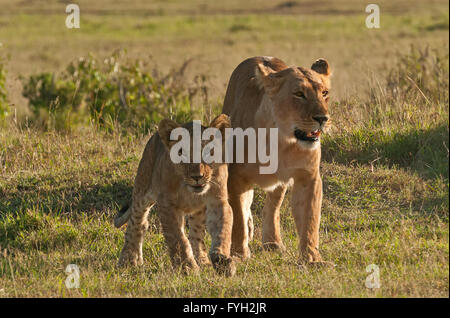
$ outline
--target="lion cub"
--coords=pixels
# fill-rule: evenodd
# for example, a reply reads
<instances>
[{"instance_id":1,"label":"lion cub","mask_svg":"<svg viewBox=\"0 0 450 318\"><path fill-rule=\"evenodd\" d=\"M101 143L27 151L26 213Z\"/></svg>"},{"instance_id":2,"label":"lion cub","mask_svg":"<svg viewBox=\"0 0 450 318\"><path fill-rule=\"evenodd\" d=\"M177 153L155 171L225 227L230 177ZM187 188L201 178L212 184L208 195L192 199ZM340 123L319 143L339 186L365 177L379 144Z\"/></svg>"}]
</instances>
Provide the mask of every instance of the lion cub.
<instances>
[{"instance_id":1,"label":"lion cub","mask_svg":"<svg viewBox=\"0 0 450 318\"><path fill-rule=\"evenodd\" d=\"M189 131L191 146L193 142L193 122L188 123L181 126L171 120L165 119L159 123L158 133L154 134L148 142L139 165L132 195L132 203L124 212L120 211L113 222L117 228L129 221L125 236L125 242L119 260L119 265L139 265L143 263L142 248L144 232L148 225L147 216L151 208L156 204L164 236L169 249L171 259L173 266L181 266L184 272L198 271L198 265L209 264L208 258L204 242L205 224L211 236L212 242L209 254L213 267L220 273L231 276L235 273L235 265L230 257L231 237L233 218L231 207L228 203L227 185L228 173L227 163L216 163L206 164L202 159L200 163L175 163L171 160L170 149L178 142L170 139L171 131L178 127L183 127ZM228 115L221 114L211 122L210 127L219 129L223 137L225 128L231 127ZM185 215L189 215L189 240L186 236L184 226ZM207 127L200 126L202 133ZM204 148L206 142L202 141L201 147Z\"/></svg>"}]
</instances>

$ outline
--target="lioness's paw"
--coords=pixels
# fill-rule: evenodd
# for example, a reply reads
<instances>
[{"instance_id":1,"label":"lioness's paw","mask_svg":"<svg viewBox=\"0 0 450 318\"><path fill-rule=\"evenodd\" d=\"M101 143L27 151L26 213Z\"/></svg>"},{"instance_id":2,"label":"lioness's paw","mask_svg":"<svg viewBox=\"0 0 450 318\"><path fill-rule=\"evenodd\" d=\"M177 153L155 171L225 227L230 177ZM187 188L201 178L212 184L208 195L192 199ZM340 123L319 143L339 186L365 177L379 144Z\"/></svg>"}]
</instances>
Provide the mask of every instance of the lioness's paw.
<instances>
[{"instance_id":1,"label":"lioness's paw","mask_svg":"<svg viewBox=\"0 0 450 318\"><path fill-rule=\"evenodd\" d=\"M322 261L323 260L319 261L299 262L298 264L300 268L300 269L311 268L317 269L324 268L332 268L336 267L336 264L332 263L334 262Z\"/></svg>"},{"instance_id":2,"label":"lioness's paw","mask_svg":"<svg viewBox=\"0 0 450 318\"><path fill-rule=\"evenodd\" d=\"M278 251L282 252L286 249L283 243L279 242L264 242L263 245L263 249L269 251Z\"/></svg>"},{"instance_id":3,"label":"lioness's paw","mask_svg":"<svg viewBox=\"0 0 450 318\"><path fill-rule=\"evenodd\" d=\"M234 276L236 272L236 267L234 262L232 258L221 254L212 254L211 256L211 260L214 268L219 274L224 275L228 277Z\"/></svg>"}]
</instances>

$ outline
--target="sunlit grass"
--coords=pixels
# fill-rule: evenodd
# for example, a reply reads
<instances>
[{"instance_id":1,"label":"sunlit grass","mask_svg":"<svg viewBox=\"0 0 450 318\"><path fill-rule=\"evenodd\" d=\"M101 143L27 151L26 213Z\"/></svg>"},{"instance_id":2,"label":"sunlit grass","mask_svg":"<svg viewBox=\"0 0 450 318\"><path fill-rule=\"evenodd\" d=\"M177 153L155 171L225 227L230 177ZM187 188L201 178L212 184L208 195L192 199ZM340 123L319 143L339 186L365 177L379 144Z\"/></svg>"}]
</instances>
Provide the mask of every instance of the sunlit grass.
<instances>
[{"instance_id":1,"label":"sunlit grass","mask_svg":"<svg viewBox=\"0 0 450 318\"><path fill-rule=\"evenodd\" d=\"M298 7L289 15L254 11L253 4L230 1L227 14L216 1L203 9L216 14L186 14L184 1L138 2L142 8L157 10L151 14L134 11L119 16L110 10L131 10L128 4L118 1L104 15L95 11L103 8L104 1L82 2L88 12L83 17L81 30L68 30L63 27L64 16L53 12L62 5L53 1L43 12L32 3L9 14L0 15L0 40L11 57L6 66L9 75L40 71L62 71L69 61L90 51L106 55L125 45L133 56L152 55L161 69L176 67L187 57L197 56L196 74L207 74L212 105L202 105L199 115L205 121L220 110L214 102L222 100L229 75L238 62L249 56L270 54L303 66L322 56L332 61L334 98L330 108L334 129L323 138L323 159L321 167L324 191L319 247L324 258L337 264L335 268L298 268L297 236L287 197L281 211L282 236L287 249L283 254L263 251L261 247L261 214L264 202L264 193L257 189L252 207L255 223L255 238L251 243L252 259L238 264L236 277L219 277L212 268L203 268L199 275L186 276L172 269L156 211L149 215L149 231L145 233L144 266L119 270L116 266L124 237L124 229L116 229L112 224L113 215L129 200L138 163L149 135L120 128L107 131L88 126L60 132L31 127L25 116L13 117L0 130L0 297L448 297L449 289L448 72L448 12L448 4L425 5L421 2L381 2L384 10L381 30L369 30L364 27L365 11L352 0L330 4L329 10L338 10L339 15L327 12L311 15L323 9L318 6ZM402 94L391 96L386 85L389 70L398 70L400 75L423 72L421 68L399 67L395 49L407 53L411 42L421 49L428 43L446 62L442 68L432 54L427 61L444 72L426 85L416 90L394 85ZM80 289L67 289L65 268L70 263L80 267ZM368 289L365 284L369 264L379 265L381 289ZM17 98L17 89L13 107L26 109L26 102ZM271 8L278 4L263 0L262 8ZM8 11L12 2L0 0ZM150 123L150 135L157 123Z\"/></svg>"}]
</instances>

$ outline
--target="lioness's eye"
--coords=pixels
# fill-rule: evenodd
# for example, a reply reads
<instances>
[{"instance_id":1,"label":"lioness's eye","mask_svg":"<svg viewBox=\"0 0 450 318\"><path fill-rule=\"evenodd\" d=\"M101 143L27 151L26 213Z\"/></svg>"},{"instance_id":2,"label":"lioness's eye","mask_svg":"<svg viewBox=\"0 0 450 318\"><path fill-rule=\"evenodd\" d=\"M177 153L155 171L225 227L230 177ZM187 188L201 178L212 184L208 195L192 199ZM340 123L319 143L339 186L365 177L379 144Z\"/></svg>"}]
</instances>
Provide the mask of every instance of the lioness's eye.
<instances>
[{"instance_id":1,"label":"lioness's eye","mask_svg":"<svg viewBox=\"0 0 450 318\"><path fill-rule=\"evenodd\" d=\"M324 97L328 96L328 93L330 93L326 90L322 91L323 98Z\"/></svg>"},{"instance_id":2,"label":"lioness's eye","mask_svg":"<svg viewBox=\"0 0 450 318\"><path fill-rule=\"evenodd\" d=\"M301 98L306 98L306 97L303 92L299 91L293 94L296 95L294 96Z\"/></svg>"}]
</instances>

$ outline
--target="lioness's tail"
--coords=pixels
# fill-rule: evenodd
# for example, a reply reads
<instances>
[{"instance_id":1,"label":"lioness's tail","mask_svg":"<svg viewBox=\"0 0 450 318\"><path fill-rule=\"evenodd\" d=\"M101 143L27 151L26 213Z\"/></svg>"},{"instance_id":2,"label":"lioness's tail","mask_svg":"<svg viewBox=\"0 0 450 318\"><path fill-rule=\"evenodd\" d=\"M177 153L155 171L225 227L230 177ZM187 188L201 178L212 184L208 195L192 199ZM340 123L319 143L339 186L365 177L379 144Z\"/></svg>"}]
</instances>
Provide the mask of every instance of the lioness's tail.
<instances>
[{"instance_id":1,"label":"lioness's tail","mask_svg":"<svg viewBox=\"0 0 450 318\"><path fill-rule=\"evenodd\" d=\"M119 228L125 224L128 220L130 216L131 209L127 203L119 212L118 212L114 219L114 226L117 228Z\"/></svg>"}]
</instances>

